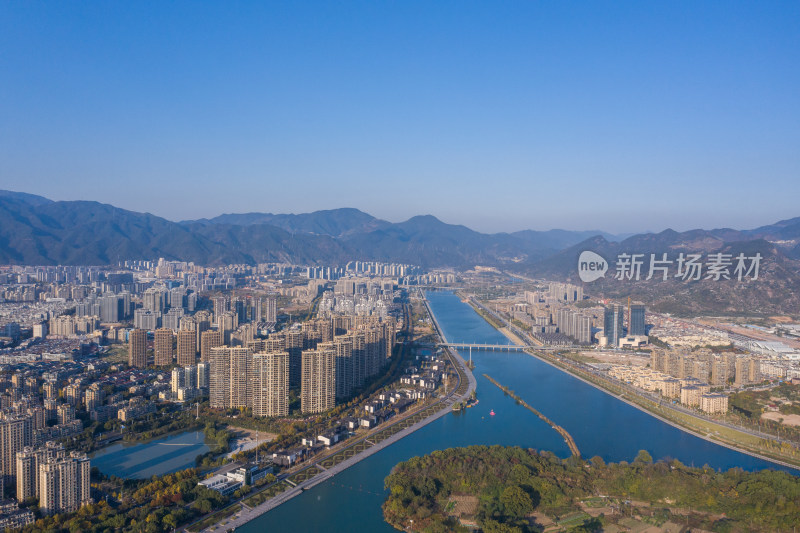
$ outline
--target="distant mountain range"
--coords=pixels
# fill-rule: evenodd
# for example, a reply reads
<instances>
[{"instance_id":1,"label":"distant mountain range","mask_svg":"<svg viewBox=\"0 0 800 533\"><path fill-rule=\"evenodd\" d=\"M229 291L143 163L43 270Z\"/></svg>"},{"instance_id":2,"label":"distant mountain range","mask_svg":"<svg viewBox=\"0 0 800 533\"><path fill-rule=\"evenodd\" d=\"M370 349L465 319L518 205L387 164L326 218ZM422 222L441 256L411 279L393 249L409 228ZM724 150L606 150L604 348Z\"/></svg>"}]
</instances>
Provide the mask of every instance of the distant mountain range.
<instances>
[{"instance_id":1,"label":"distant mountain range","mask_svg":"<svg viewBox=\"0 0 800 533\"><path fill-rule=\"evenodd\" d=\"M484 234L460 225L447 224L430 215L417 216L401 223L391 223L350 207L303 214L279 214L261 213L227 214L209 219L176 222L91 201L52 201L41 196L0 190L0 264L112 264L125 259L155 259L184 260L207 265L280 261L304 264L342 264L353 259L400 262L430 267L489 265L524 274L577 282L576 267L579 252L591 249L610 259L620 252L638 253L739 251L760 252L764 258L761 279L754 283L686 282L631 283L614 280L612 274L592 284L586 290L610 296L630 295L674 312L723 312L798 313L800 309L800 217L749 230L720 229L677 232L672 230L622 237L598 231L528 230L511 233Z\"/></svg>"},{"instance_id":2,"label":"distant mountain range","mask_svg":"<svg viewBox=\"0 0 800 533\"><path fill-rule=\"evenodd\" d=\"M427 267L448 266L460 267L478 264L502 264L542 259L597 234L614 241L615 236L600 231L522 231L514 233L483 234L460 225L447 224L430 215L414 217L402 223L391 223L350 207L303 214L278 214L262 213L226 214L214 218L174 222L150 214L134 212L95 202L81 201L52 201L44 197L0 190L0 264L110 264L122 259L150 259L160 257L206 264L250 263L274 261L314 264L342 263L354 259L403 262Z\"/></svg>"},{"instance_id":3,"label":"distant mountain range","mask_svg":"<svg viewBox=\"0 0 800 533\"><path fill-rule=\"evenodd\" d=\"M798 236L792 238L800 218L752 230L740 231L726 229L679 232L668 230L655 234L636 235L618 242L611 242L598 235L578 244L566 248L544 259L521 265L515 265L510 269L532 276L581 284L577 271L578 257L585 250L591 250L614 262L620 254L644 254L641 280L617 280L613 268L604 277L585 285L585 292L610 298L630 298L648 303L654 310L682 315L772 315L779 314L800 315L800 261L798 257ZM680 252L701 254L703 263L709 260L709 254L719 253L752 257L759 253L762 257L758 279L728 280L701 279L696 281L685 281L675 277L677 266L673 265L667 280L663 281L656 274L652 280L644 280L649 270L650 253L660 259L665 252L674 262Z\"/></svg>"}]
</instances>

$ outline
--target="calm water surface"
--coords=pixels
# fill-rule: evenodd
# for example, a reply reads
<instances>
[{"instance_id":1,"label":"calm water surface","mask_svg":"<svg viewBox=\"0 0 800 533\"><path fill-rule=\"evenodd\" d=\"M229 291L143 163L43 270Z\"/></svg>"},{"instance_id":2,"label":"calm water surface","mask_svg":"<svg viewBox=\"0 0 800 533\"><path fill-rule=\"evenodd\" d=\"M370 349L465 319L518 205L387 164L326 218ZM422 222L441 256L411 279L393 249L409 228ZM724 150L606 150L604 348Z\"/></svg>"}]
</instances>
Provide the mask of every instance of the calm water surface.
<instances>
[{"instance_id":1,"label":"calm water surface","mask_svg":"<svg viewBox=\"0 0 800 533\"><path fill-rule=\"evenodd\" d=\"M104 474L127 478L142 479L173 472L195 466L195 457L211 450L204 442L204 433L200 431L190 431L142 443L118 443L102 449L91 456L91 466L97 466Z\"/></svg>"},{"instance_id":2,"label":"calm water surface","mask_svg":"<svg viewBox=\"0 0 800 533\"><path fill-rule=\"evenodd\" d=\"M382 483L394 465L411 457L450 447L477 444L515 445L551 451L562 457L570 455L567 446L556 432L531 412L517 404L481 375L485 373L516 392L531 405L571 433L584 457L600 456L607 462L632 461L640 449L646 449L655 459L676 458L686 464L724 469L736 466L749 470L776 467L771 463L736 452L687 434L644 413L526 354L473 351L479 404L458 414L449 414L242 527L236 531L250 533L272 531L343 531L387 532L396 531L382 520L381 505L386 495ZM432 292L427 295L432 309L450 342L508 344L508 340L452 293ZM496 416L488 416L493 409Z\"/></svg>"}]
</instances>

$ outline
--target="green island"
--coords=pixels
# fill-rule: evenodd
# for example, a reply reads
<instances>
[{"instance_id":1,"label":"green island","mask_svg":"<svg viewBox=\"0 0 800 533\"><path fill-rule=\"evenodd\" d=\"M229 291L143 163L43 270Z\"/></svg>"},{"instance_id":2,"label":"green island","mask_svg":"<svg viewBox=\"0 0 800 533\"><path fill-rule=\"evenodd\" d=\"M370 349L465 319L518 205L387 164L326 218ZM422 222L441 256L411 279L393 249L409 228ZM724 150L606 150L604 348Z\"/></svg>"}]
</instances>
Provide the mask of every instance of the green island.
<instances>
[{"instance_id":1,"label":"green island","mask_svg":"<svg viewBox=\"0 0 800 533\"><path fill-rule=\"evenodd\" d=\"M643 449L633 461L607 464L599 456L586 461L573 457L562 459L550 452L504 446L469 446L438 451L400 463L384 481L389 494L382 507L385 520L398 530L433 532L481 530L486 533L625 531L635 530L662 531L686 531L699 529L718 532L771 531L794 531L800 521L800 479L785 472L770 470L746 472L737 467L721 473L707 466L700 468L688 467L676 460L655 462Z\"/></svg>"}]
</instances>

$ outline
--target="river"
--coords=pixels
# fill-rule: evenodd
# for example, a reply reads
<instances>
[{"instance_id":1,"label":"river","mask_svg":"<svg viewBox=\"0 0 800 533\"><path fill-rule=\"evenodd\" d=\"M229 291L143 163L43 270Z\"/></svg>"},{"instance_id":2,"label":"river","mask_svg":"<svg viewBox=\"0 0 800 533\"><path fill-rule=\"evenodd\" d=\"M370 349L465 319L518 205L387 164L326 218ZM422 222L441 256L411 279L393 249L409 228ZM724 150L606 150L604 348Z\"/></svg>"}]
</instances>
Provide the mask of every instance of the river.
<instances>
[{"instance_id":1,"label":"river","mask_svg":"<svg viewBox=\"0 0 800 533\"><path fill-rule=\"evenodd\" d=\"M676 458L686 464L724 469L736 466L749 470L776 467L772 463L737 452L685 433L525 353L473 351L472 355L476 368L478 405L463 412L445 416L240 528L236 532L252 533L270 531L348 531L389 532L395 530L383 521L381 505L386 495L382 482L394 465L411 457L450 447L477 444L515 445L551 451L562 457L569 456L569 450L560 435L530 411L518 405L482 376L484 372L514 391L528 403L571 433L584 458L599 456L608 462L630 461L644 448L656 459ZM441 327L450 342L508 344L508 340L452 293L430 292L427 297Z\"/></svg>"}]
</instances>

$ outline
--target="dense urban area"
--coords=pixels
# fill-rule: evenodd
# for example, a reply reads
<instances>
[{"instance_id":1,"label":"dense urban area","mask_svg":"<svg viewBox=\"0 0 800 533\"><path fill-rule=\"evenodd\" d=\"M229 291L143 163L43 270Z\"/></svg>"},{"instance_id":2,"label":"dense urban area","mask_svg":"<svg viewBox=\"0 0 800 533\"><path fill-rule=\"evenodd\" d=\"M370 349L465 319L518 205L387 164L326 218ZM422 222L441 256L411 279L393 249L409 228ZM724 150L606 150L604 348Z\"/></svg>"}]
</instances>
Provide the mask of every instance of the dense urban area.
<instances>
[{"instance_id":1,"label":"dense urban area","mask_svg":"<svg viewBox=\"0 0 800 533\"><path fill-rule=\"evenodd\" d=\"M582 286L521 277L490 268L427 271L414 265L352 261L343 266L303 266L275 263L210 267L161 259L157 261L125 261L113 266L9 266L0 268L0 408L0 459L2 492L0 528L30 531L165 531L184 526L188 531L215 530L227 522L267 510L344 460L362 454L401 429L410 430L445 406L460 410L475 400L454 349L466 355L467 346L447 346L424 302L425 290L453 290L510 339L509 343L685 429L786 464L800 465L800 326L787 317L759 317L752 320L708 317L689 319L648 312L643 302L607 300L584 292Z\"/></svg>"}]
</instances>

